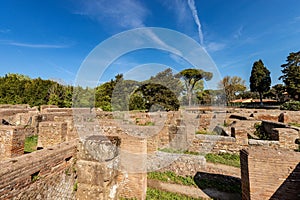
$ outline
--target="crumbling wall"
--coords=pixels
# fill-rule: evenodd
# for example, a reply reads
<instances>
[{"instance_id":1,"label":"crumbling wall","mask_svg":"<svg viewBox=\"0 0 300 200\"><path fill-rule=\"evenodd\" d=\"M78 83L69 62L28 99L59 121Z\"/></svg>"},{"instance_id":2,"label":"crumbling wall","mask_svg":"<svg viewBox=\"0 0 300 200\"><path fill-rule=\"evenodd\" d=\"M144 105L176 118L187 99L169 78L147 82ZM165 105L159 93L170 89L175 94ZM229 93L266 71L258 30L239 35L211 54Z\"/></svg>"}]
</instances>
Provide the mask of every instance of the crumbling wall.
<instances>
[{"instance_id":1,"label":"crumbling wall","mask_svg":"<svg viewBox=\"0 0 300 200\"><path fill-rule=\"evenodd\" d=\"M120 139L117 137L108 137L97 135L93 135L85 138L79 142L79 152L77 164L78 182L78 190L76 195L77 199L84 200L97 199L114 200L118 200L118 185L117 181L119 164L119 151Z\"/></svg>"},{"instance_id":2,"label":"crumbling wall","mask_svg":"<svg viewBox=\"0 0 300 200\"><path fill-rule=\"evenodd\" d=\"M0 161L5 159L19 156L24 154L25 131L26 130L22 127L10 126L0 126Z\"/></svg>"},{"instance_id":3,"label":"crumbling wall","mask_svg":"<svg viewBox=\"0 0 300 200\"><path fill-rule=\"evenodd\" d=\"M299 199L300 195L300 190L299 192L300 184L300 168L299 164L300 158L300 152L289 151L281 149L277 150L266 148L257 147L255 148L249 148L241 151L241 165L242 187L242 199L244 200L249 199L253 200L270 199Z\"/></svg>"},{"instance_id":4,"label":"crumbling wall","mask_svg":"<svg viewBox=\"0 0 300 200\"><path fill-rule=\"evenodd\" d=\"M39 123L39 130L38 143L38 147L46 148L66 141L67 129L67 123L63 122L43 122Z\"/></svg>"},{"instance_id":5,"label":"crumbling wall","mask_svg":"<svg viewBox=\"0 0 300 200\"><path fill-rule=\"evenodd\" d=\"M54 199L52 200L61 199L74 199L75 176L74 163L76 159L76 147L77 141L71 141L73 142L64 143L54 146L48 149L40 150L1 162L0 163L0 199Z\"/></svg>"}]
</instances>

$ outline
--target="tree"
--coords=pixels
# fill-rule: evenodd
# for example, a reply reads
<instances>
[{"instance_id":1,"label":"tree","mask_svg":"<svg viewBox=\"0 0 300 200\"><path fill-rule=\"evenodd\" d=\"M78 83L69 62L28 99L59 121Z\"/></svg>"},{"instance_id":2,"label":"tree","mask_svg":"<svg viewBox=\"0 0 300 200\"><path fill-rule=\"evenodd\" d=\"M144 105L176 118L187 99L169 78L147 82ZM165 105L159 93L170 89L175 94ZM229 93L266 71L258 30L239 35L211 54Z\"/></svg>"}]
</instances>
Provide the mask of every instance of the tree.
<instances>
[{"instance_id":1,"label":"tree","mask_svg":"<svg viewBox=\"0 0 300 200\"><path fill-rule=\"evenodd\" d=\"M133 95L133 97L136 97L136 94L140 94L142 97L145 103L140 103L149 111L155 111L159 110L174 111L179 109L180 105L175 93L168 88L160 84L152 83L148 83L142 85L137 89ZM133 105L130 106L134 107Z\"/></svg>"},{"instance_id":2,"label":"tree","mask_svg":"<svg viewBox=\"0 0 300 200\"><path fill-rule=\"evenodd\" d=\"M193 90L197 82L203 79L204 79L207 81L211 80L211 79L213 75L211 72L206 72L200 69L185 69L183 70L177 74L177 77L182 78L184 81L185 88L187 93L188 101L188 105L191 106Z\"/></svg>"},{"instance_id":3,"label":"tree","mask_svg":"<svg viewBox=\"0 0 300 200\"><path fill-rule=\"evenodd\" d=\"M172 70L169 68L167 68L167 69L163 71L158 73L154 76L153 76L148 80L143 82L146 83L151 83L160 84L168 88L174 92L177 97L181 94L183 90L183 86L179 78L175 75L173 75Z\"/></svg>"},{"instance_id":4,"label":"tree","mask_svg":"<svg viewBox=\"0 0 300 200\"><path fill-rule=\"evenodd\" d=\"M282 71L283 75L279 77L279 80L282 79L286 86L286 89L289 95L293 98L297 100L300 100L300 51L299 51L295 53L294 52L290 53L288 57L287 58L287 63L280 66L283 68Z\"/></svg>"},{"instance_id":5,"label":"tree","mask_svg":"<svg viewBox=\"0 0 300 200\"><path fill-rule=\"evenodd\" d=\"M224 90L226 97L226 103L229 104L230 102L231 101L235 99L237 94L238 94L245 91L246 90L245 81L240 77L236 76L230 77L231 76L226 76L220 81L219 86L219 88Z\"/></svg>"},{"instance_id":6,"label":"tree","mask_svg":"<svg viewBox=\"0 0 300 200\"><path fill-rule=\"evenodd\" d=\"M263 93L267 92L270 88L271 82L270 72L264 65L261 59L258 61L254 62L251 73L250 80L250 90L253 92L258 92L259 94L261 104L262 106L262 101Z\"/></svg>"},{"instance_id":7,"label":"tree","mask_svg":"<svg viewBox=\"0 0 300 200\"><path fill-rule=\"evenodd\" d=\"M271 88L264 96L269 98L276 99L278 101L283 102L285 99L284 92L286 92L286 89L284 85L282 84L277 84L271 87Z\"/></svg>"}]
</instances>

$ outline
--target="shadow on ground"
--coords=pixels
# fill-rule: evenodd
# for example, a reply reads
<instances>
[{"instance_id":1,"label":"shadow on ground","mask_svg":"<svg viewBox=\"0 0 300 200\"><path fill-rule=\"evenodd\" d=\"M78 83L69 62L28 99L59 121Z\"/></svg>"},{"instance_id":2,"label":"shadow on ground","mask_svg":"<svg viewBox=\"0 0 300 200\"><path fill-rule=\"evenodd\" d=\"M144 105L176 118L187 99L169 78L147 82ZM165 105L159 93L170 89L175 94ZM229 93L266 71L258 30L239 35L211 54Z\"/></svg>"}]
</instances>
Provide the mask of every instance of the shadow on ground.
<instances>
[{"instance_id":1,"label":"shadow on ground","mask_svg":"<svg viewBox=\"0 0 300 200\"><path fill-rule=\"evenodd\" d=\"M241 198L241 179L234 177L217 174L208 173L204 172L197 172L195 176L194 175L194 180L197 185L205 194L214 199L219 200L240 200Z\"/></svg>"}]
</instances>

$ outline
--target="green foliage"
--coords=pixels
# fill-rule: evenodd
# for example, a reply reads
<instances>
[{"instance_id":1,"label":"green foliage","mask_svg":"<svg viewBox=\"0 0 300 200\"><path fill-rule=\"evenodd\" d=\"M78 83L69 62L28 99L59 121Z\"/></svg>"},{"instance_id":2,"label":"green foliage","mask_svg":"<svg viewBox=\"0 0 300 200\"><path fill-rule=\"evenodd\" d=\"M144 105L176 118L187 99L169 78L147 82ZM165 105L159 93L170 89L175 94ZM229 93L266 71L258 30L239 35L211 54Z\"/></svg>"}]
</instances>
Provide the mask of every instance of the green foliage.
<instances>
[{"instance_id":1,"label":"green foliage","mask_svg":"<svg viewBox=\"0 0 300 200\"><path fill-rule=\"evenodd\" d=\"M265 67L261 59L258 61L254 62L251 73L250 80L250 88L252 92L258 92L260 97L261 103L262 101L262 97L265 92L269 91L271 83L270 71Z\"/></svg>"},{"instance_id":2,"label":"green foliage","mask_svg":"<svg viewBox=\"0 0 300 200\"><path fill-rule=\"evenodd\" d=\"M213 74L209 72L206 72L200 69L185 69L183 70L177 74L177 77L182 78L184 81L185 88L187 93L188 101L188 105L191 106L192 102L192 98L193 90L197 82L203 79L204 79L207 81L211 80Z\"/></svg>"},{"instance_id":3,"label":"green foliage","mask_svg":"<svg viewBox=\"0 0 300 200\"><path fill-rule=\"evenodd\" d=\"M275 99L280 102L283 102L285 97L284 96L284 92L286 91L286 87L282 84L277 84L271 87L271 89L263 96L265 97L273 99Z\"/></svg>"},{"instance_id":4,"label":"green foliage","mask_svg":"<svg viewBox=\"0 0 300 200\"><path fill-rule=\"evenodd\" d=\"M161 110L171 111L178 110L180 106L179 102L176 96L171 90L164 86L160 84L151 83L147 83L140 86L135 92L137 92L141 94L143 98L145 103L144 104L146 109L150 111L154 111Z\"/></svg>"},{"instance_id":5,"label":"green foliage","mask_svg":"<svg viewBox=\"0 0 300 200\"><path fill-rule=\"evenodd\" d=\"M78 189L78 184L77 180L76 180L73 186L73 190L75 193Z\"/></svg>"},{"instance_id":6,"label":"green foliage","mask_svg":"<svg viewBox=\"0 0 300 200\"><path fill-rule=\"evenodd\" d=\"M279 109L284 110L299 111L300 109L300 101L290 101L286 102L279 107L281 108Z\"/></svg>"},{"instance_id":7,"label":"green foliage","mask_svg":"<svg viewBox=\"0 0 300 200\"><path fill-rule=\"evenodd\" d=\"M199 155L201 154L197 152L193 152L186 150L179 150L168 148L162 148L164 149L160 149L158 150L163 152L170 153L183 154L194 155Z\"/></svg>"},{"instance_id":8,"label":"green foliage","mask_svg":"<svg viewBox=\"0 0 300 200\"><path fill-rule=\"evenodd\" d=\"M254 128L256 129L254 133L254 135L255 135L261 140L271 140L270 136L263 130L261 122L258 122L254 124Z\"/></svg>"},{"instance_id":9,"label":"green foliage","mask_svg":"<svg viewBox=\"0 0 300 200\"><path fill-rule=\"evenodd\" d=\"M205 130L199 130L195 132L195 134L199 134L212 135L216 135L216 132Z\"/></svg>"},{"instance_id":10,"label":"green foliage","mask_svg":"<svg viewBox=\"0 0 300 200\"><path fill-rule=\"evenodd\" d=\"M244 92L246 89L245 80L244 80L240 77L236 76L230 77L231 76L225 76L220 82L219 84L219 88L223 90L224 90L225 97L223 97L224 101L226 98L226 103L229 104L232 100L236 99L237 94Z\"/></svg>"},{"instance_id":11,"label":"green foliage","mask_svg":"<svg viewBox=\"0 0 300 200\"><path fill-rule=\"evenodd\" d=\"M283 68L282 71L283 75L278 78L281 79L282 79L286 86L287 91L291 97L292 97L297 100L300 100L300 51L299 51L295 53L294 52L290 53L288 57L287 58L287 63L280 66Z\"/></svg>"},{"instance_id":12,"label":"green foliage","mask_svg":"<svg viewBox=\"0 0 300 200\"><path fill-rule=\"evenodd\" d=\"M218 163L222 164L236 167L240 167L240 158L238 154L236 154L222 153L218 154L209 153L205 155L207 162Z\"/></svg>"},{"instance_id":13,"label":"green foliage","mask_svg":"<svg viewBox=\"0 0 300 200\"><path fill-rule=\"evenodd\" d=\"M147 178L152 179L153 179L165 182L190 186L196 186L195 181L194 183L193 177L189 176L186 177L180 176L175 173L171 171L167 171L165 172L150 172L147 174Z\"/></svg>"},{"instance_id":14,"label":"green foliage","mask_svg":"<svg viewBox=\"0 0 300 200\"><path fill-rule=\"evenodd\" d=\"M189 197L184 195L168 192L156 189L151 188L147 188L147 193L146 200L179 200L201 200L201 198L197 198Z\"/></svg>"},{"instance_id":15,"label":"green foliage","mask_svg":"<svg viewBox=\"0 0 300 200\"><path fill-rule=\"evenodd\" d=\"M56 82L49 80L43 80L40 78L35 79L31 79L27 76L16 74L8 74L3 77L0 77L0 104L28 104L31 106L38 106L48 104L52 104L57 105L60 107L70 107L72 104L72 86L63 86Z\"/></svg>"},{"instance_id":16,"label":"green foliage","mask_svg":"<svg viewBox=\"0 0 300 200\"><path fill-rule=\"evenodd\" d=\"M24 152L29 153L30 153L36 150L38 140L38 136L36 135L28 137L25 138L24 151Z\"/></svg>"},{"instance_id":17,"label":"green foliage","mask_svg":"<svg viewBox=\"0 0 300 200\"><path fill-rule=\"evenodd\" d=\"M292 126L300 127L300 124L299 123L291 122L288 124Z\"/></svg>"}]
</instances>

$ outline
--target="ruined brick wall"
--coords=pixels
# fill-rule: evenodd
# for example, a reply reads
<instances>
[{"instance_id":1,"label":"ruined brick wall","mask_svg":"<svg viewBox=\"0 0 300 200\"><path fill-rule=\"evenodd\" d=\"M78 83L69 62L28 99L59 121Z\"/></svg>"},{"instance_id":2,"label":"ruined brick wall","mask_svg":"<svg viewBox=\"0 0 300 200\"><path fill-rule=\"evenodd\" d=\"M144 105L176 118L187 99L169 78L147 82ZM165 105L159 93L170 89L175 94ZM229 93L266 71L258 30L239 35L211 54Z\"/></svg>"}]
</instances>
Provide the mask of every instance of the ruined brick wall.
<instances>
[{"instance_id":1,"label":"ruined brick wall","mask_svg":"<svg viewBox=\"0 0 300 200\"><path fill-rule=\"evenodd\" d=\"M107 137L99 135L92 135L80 140L79 145L79 151L77 164L78 180L78 190L76 195L77 199L84 200L97 199L114 200L118 200L118 186L117 179L118 175L119 155L119 151L120 139L117 137Z\"/></svg>"},{"instance_id":2,"label":"ruined brick wall","mask_svg":"<svg viewBox=\"0 0 300 200\"><path fill-rule=\"evenodd\" d=\"M189 146L188 150L193 152L206 153L213 152L217 153L221 152L238 153L241 148L242 150L243 146L244 145L237 144L236 139L232 137L223 136L215 135L207 135L197 134L192 142L191 146Z\"/></svg>"},{"instance_id":3,"label":"ruined brick wall","mask_svg":"<svg viewBox=\"0 0 300 200\"><path fill-rule=\"evenodd\" d=\"M300 168L299 164L300 158L300 153L298 152L283 150L282 149L276 150L271 149L267 148L261 148L258 147L254 148L250 148L241 151L241 169L242 179L243 199L259 200L264 199L299 199L300 195L300 190L299 192L300 184Z\"/></svg>"},{"instance_id":4,"label":"ruined brick wall","mask_svg":"<svg viewBox=\"0 0 300 200\"><path fill-rule=\"evenodd\" d=\"M67 123L65 122L42 122L40 123L39 124L39 130L38 143L38 147L44 147L42 148L50 147L52 146L66 141L67 129Z\"/></svg>"},{"instance_id":5,"label":"ruined brick wall","mask_svg":"<svg viewBox=\"0 0 300 200\"><path fill-rule=\"evenodd\" d=\"M287 124L292 123L298 123L299 125L300 121L300 112L298 111L284 111L286 112L282 112L279 117L279 122L282 122Z\"/></svg>"},{"instance_id":6,"label":"ruined brick wall","mask_svg":"<svg viewBox=\"0 0 300 200\"><path fill-rule=\"evenodd\" d=\"M297 130L289 128L277 128L273 131L276 132L279 138L279 145L281 148L293 150L297 150L298 148L298 144L295 143L296 139L300 138L300 135L299 130Z\"/></svg>"},{"instance_id":7,"label":"ruined brick wall","mask_svg":"<svg viewBox=\"0 0 300 200\"><path fill-rule=\"evenodd\" d=\"M26 130L22 127L8 126L0 126L0 161L5 159L19 156L24 154L25 131Z\"/></svg>"},{"instance_id":8,"label":"ruined brick wall","mask_svg":"<svg viewBox=\"0 0 300 200\"><path fill-rule=\"evenodd\" d=\"M74 163L76 159L76 154L77 152L76 147L77 141L71 141L73 142L64 143L54 146L48 149L41 150L4 161L0 163L0 199L54 199L75 199L74 197L75 176Z\"/></svg>"}]
</instances>

